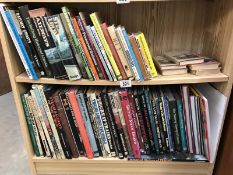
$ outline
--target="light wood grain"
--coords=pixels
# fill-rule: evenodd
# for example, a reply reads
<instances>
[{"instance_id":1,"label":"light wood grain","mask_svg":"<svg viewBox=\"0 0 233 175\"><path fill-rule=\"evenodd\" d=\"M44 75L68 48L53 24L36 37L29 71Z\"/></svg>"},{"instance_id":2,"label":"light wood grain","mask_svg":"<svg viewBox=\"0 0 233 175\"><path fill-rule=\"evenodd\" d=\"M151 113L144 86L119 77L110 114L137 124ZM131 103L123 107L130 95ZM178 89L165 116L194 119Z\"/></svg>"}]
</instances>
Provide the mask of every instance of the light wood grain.
<instances>
[{"instance_id":1,"label":"light wood grain","mask_svg":"<svg viewBox=\"0 0 233 175\"><path fill-rule=\"evenodd\" d=\"M221 73L217 74L214 74L198 76L189 74L179 75L180 76L175 75L169 76L159 76L150 80L146 81L132 81L132 86L149 85L155 85L176 84L191 84L196 83L217 82L224 82L228 81L228 77L225 75ZM71 85L86 85L107 86L119 86L120 82L119 81L115 82L106 80L92 81L84 79L75 81L63 80L59 80L51 78L41 78L38 80L33 80L29 79L26 73L21 74L15 78L16 82L26 83L45 84L50 84Z\"/></svg>"}]
</instances>

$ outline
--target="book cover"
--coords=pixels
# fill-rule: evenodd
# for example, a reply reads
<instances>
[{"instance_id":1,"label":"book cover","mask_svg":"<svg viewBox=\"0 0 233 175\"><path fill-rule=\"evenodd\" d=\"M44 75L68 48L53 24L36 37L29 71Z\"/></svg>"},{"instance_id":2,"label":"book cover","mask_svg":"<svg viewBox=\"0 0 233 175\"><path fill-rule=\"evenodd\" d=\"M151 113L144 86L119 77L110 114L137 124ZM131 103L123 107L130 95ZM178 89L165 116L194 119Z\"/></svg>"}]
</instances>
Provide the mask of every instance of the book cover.
<instances>
[{"instance_id":1,"label":"book cover","mask_svg":"<svg viewBox=\"0 0 233 175\"><path fill-rule=\"evenodd\" d=\"M109 60L113 68L115 74L117 78L117 80L122 80L122 76L121 75L118 67L115 61L111 51L109 47L102 31L100 25L101 23L98 15L95 11L94 13L90 14L90 17L92 21L98 35L105 50Z\"/></svg>"},{"instance_id":2,"label":"book cover","mask_svg":"<svg viewBox=\"0 0 233 175\"><path fill-rule=\"evenodd\" d=\"M113 43L118 55L121 62L124 70L126 74L128 79L132 79L133 77L133 75L131 71L132 71L130 67L130 64L125 55L119 40L116 33L115 28L115 26L113 25L108 27L108 31Z\"/></svg>"},{"instance_id":3,"label":"book cover","mask_svg":"<svg viewBox=\"0 0 233 175\"><path fill-rule=\"evenodd\" d=\"M122 76L123 81L124 80L128 79L128 78L122 64L120 59L118 53L117 53L112 40L111 39L110 35L108 31L108 27L106 23L102 23L101 26L101 28L108 44L110 49L112 53L116 63L119 69Z\"/></svg>"},{"instance_id":4,"label":"book cover","mask_svg":"<svg viewBox=\"0 0 233 175\"><path fill-rule=\"evenodd\" d=\"M134 157L134 158L139 159L141 156L139 149L139 143L138 141L136 132L133 119L132 116L130 105L128 98L128 95L127 90L123 89L120 92L120 96L122 108L126 124L130 141Z\"/></svg>"},{"instance_id":5,"label":"book cover","mask_svg":"<svg viewBox=\"0 0 233 175\"><path fill-rule=\"evenodd\" d=\"M38 55L43 67L44 72L45 70L45 75L43 76L49 77L53 77L53 72L52 72L49 64L45 54L40 44L40 42L36 27L29 15L29 9L28 5L24 5L19 7L19 11L26 28L29 34L34 45Z\"/></svg>"},{"instance_id":6,"label":"book cover","mask_svg":"<svg viewBox=\"0 0 233 175\"><path fill-rule=\"evenodd\" d=\"M84 148L85 146L85 151L88 158L91 159L94 157L93 152L88 136L84 123L81 112L80 111L76 97L77 91L78 90L74 89L68 92L68 96L75 116L80 133L83 142Z\"/></svg>"}]
</instances>

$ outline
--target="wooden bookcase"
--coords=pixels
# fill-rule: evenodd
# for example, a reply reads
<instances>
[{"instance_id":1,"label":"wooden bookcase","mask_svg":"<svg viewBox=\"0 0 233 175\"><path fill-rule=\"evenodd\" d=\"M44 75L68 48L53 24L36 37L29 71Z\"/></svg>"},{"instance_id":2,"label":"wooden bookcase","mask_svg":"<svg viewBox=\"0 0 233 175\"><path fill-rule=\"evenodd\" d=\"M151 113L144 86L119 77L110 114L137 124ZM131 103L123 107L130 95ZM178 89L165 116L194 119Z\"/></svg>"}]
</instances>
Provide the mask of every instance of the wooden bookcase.
<instances>
[{"instance_id":1,"label":"wooden bookcase","mask_svg":"<svg viewBox=\"0 0 233 175\"><path fill-rule=\"evenodd\" d=\"M231 0L163 0L146 2L146 0L131 0L130 4L122 5L116 5L115 0L16 0L0 0L3 3L8 3L13 5L26 4L37 7L45 6L59 9L63 5L75 7L79 10L88 12L99 11L107 23L112 24L121 24L125 26L128 32L132 32L143 31L147 37L153 55L157 55L166 50L177 49L187 49L199 52L211 57L218 59L222 65L222 73L216 75L196 76L191 75L175 76L160 76L149 81L139 82L132 81L132 86L149 85L176 84L185 84L210 82L224 95L229 98L232 86L233 68L233 1ZM77 81L59 80L43 78L37 81L30 80L24 72L23 66L5 25L1 18L0 25L0 34L5 58L15 100L24 141L28 155L31 171L33 175L56 174L79 174L86 175L111 174L115 175L119 174L124 175L150 175L154 174L165 175L208 175L212 174L215 161L209 163L205 162L174 162L166 161L162 162L154 161L130 161L111 158L106 159L100 158L89 160L85 158L81 158L69 160L56 160L34 157L33 150L20 98L20 94L24 92L33 83L59 84L68 85L96 85L119 86L119 82L81 80ZM222 129L223 121L218 124L220 134ZM216 147L217 149L220 137L217 137ZM227 105L223 109L226 111ZM212 129L216 129L214 125Z\"/></svg>"}]
</instances>

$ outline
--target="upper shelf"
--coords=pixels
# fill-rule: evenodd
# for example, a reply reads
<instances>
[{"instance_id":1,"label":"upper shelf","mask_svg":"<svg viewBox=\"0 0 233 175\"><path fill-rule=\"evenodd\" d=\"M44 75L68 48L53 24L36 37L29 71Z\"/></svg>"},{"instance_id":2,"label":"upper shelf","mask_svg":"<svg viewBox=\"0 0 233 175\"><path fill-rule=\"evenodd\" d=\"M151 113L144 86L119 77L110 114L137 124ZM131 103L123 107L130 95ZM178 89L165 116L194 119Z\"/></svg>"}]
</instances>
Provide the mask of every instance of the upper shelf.
<instances>
[{"instance_id":1,"label":"upper shelf","mask_svg":"<svg viewBox=\"0 0 233 175\"><path fill-rule=\"evenodd\" d=\"M195 83L216 82L224 82L228 81L228 76L222 73L218 73L220 74L205 75L199 76L189 74L181 75L163 76L159 76L150 80L138 82L139 81L132 81L132 85L134 86L141 85L156 85L177 84L191 84ZM45 84L50 84L71 85L87 85L108 86L120 86L120 82L118 81L116 82L105 80L92 81L84 79L75 81L63 80L59 80L51 78L41 78L38 80L33 80L29 79L26 73L22 73L15 78L16 82L26 83Z\"/></svg>"},{"instance_id":2,"label":"upper shelf","mask_svg":"<svg viewBox=\"0 0 233 175\"><path fill-rule=\"evenodd\" d=\"M66 1L62 0L0 0L0 2L4 3L11 2L48 2L63 3L78 3L76 2L85 3L103 3L112 2L116 2L116 0L64 0ZM179 0L130 0L130 2L139 2L154 1L181 1ZM181 0L184 1L198 1L196 0ZM205 0L201 0L203 1Z\"/></svg>"}]
</instances>

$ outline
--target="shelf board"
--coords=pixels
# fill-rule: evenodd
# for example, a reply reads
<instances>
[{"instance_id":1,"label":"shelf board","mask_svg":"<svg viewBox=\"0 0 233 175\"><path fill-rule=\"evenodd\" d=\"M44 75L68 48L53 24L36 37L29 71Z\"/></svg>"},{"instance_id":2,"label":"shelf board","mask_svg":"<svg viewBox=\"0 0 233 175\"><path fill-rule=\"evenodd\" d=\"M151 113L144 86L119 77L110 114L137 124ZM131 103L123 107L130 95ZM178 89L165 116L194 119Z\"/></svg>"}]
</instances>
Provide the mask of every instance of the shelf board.
<instances>
[{"instance_id":1,"label":"shelf board","mask_svg":"<svg viewBox=\"0 0 233 175\"><path fill-rule=\"evenodd\" d=\"M156 85L177 84L192 84L196 83L215 82L227 82L228 80L228 76L222 73L218 73L220 74L215 74L198 76L189 74L181 75L163 76L159 76L150 80L146 81L140 81L142 82L136 81L132 81L132 86L145 85ZM71 85L85 85L106 86L120 86L120 82L118 81L116 82L105 80L92 81L84 79L75 81L64 80L60 80L51 78L41 78L38 80L33 80L29 79L26 73L22 73L15 78L15 81L19 83L24 83L45 84L50 84Z\"/></svg>"}]
</instances>

